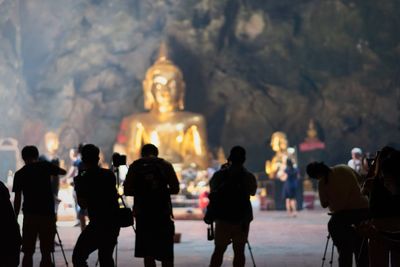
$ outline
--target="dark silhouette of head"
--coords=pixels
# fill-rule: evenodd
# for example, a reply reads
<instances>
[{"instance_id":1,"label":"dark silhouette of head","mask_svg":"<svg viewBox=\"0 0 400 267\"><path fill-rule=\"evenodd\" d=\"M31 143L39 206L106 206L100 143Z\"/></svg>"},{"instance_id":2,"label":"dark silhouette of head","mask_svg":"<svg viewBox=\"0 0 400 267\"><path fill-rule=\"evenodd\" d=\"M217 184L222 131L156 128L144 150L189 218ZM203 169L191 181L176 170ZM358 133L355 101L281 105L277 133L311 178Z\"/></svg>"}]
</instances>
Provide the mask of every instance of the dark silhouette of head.
<instances>
[{"instance_id":1,"label":"dark silhouette of head","mask_svg":"<svg viewBox=\"0 0 400 267\"><path fill-rule=\"evenodd\" d=\"M393 183L396 187L398 191L400 187L400 170L399 166L400 162L400 151L394 150L384 158L383 157L381 164L382 174L384 178L391 178L389 179L385 179Z\"/></svg>"},{"instance_id":2,"label":"dark silhouette of head","mask_svg":"<svg viewBox=\"0 0 400 267\"><path fill-rule=\"evenodd\" d=\"M239 146L234 146L231 150L228 159L229 163L230 162L234 165L241 165L245 162L246 158L246 151L243 147Z\"/></svg>"},{"instance_id":3,"label":"dark silhouette of head","mask_svg":"<svg viewBox=\"0 0 400 267\"><path fill-rule=\"evenodd\" d=\"M77 153L81 154L82 153L82 149L84 146L84 144L82 143L80 143L77 148Z\"/></svg>"},{"instance_id":4,"label":"dark silhouette of head","mask_svg":"<svg viewBox=\"0 0 400 267\"><path fill-rule=\"evenodd\" d=\"M142 147L141 152L141 156L144 157L148 157L152 156L157 157L159 152L158 153L158 149L155 145L151 144L146 144Z\"/></svg>"},{"instance_id":5,"label":"dark silhouette of head","mask_svg":"<svg viewBox=\"0 0 400 267\"><path fill-rule=\"evenodd\" d=\"M83 146L81 152L82 158L82 162L86 165L97 165L99 161L99 155L100 151L98 147L92 144L87 144Z\"/></svg>"},{"instance_id":6,"label":"dark silhouette of head","mask_svg":"<svg viewBox=\"0 0 400 267\"><path fill-rule=\"evenodd\" d=\"M53 165L58 166L60 166L60 160L57 158L55 158L50 161Z\"/></svg>"},{"instance_id":7,"label":"dark silhouette of head","mask_svg":"<svg viewBox=\"0 0 400 267\"><path fill-rule=\"evenodd\" d=\"M308 163L306 170L307 173L309 177L315 179L319 179L322 177L327 177L330 171L330 168L322 162L313 162L309 164Z\"/></svg>"},{"instance_id":8,"label":"dark silhouette of head","mask_svg":"<svg viewBox=\"0 0 400 267\"><path fill-rule=\"evenodd\" d=\"M39 152L36 146L29 145L24 147L21 152L21 155L25 163L33 162L34 161L38 160L39 156Z\"/></svg>"}]
</instances>

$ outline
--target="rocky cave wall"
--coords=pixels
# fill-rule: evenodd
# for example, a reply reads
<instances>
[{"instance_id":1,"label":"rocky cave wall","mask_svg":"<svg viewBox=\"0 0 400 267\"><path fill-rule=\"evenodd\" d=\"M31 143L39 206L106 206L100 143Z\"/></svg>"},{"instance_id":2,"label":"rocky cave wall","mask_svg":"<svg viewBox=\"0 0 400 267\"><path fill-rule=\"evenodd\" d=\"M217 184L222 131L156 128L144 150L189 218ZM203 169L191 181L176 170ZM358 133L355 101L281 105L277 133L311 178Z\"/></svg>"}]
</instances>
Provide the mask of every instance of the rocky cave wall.
<instances>
[{"instance_id":1,"label":"rocky cave wall","mask_svg":"<svg viewBox=\"0 0 400 267\"><path fill-rule=\"evenodd\" d=\"M61 144L60 153L65 155L67 149L81 142L95 142L110 156L122 116L143 111L142 80L146 70L155 59L161 40L168 40L171 58L183 71L187 86L185 109L203 114L207 120L208 141L212 149L222 145L226 153L233 144L242 144L249 149L249 166L260 172L266 159L273 155L268 143L272 132L279 130L286 132L291 145L297 145L305 138L308 121L312 118L317 121L320 136L327 145L326 162L335 163L346 161L352 146L359 146L371 152L386 144L398 142L400 122L400 19L397 13L400 8L400 2L396 0L375 1L371 0L327 0L270 1L260 0L59 0L0 0L0 137L14 137L20 141L20 145L31 143L43 145L43 134L52 129L60 134Z\"/></svg>"}]
</instances>

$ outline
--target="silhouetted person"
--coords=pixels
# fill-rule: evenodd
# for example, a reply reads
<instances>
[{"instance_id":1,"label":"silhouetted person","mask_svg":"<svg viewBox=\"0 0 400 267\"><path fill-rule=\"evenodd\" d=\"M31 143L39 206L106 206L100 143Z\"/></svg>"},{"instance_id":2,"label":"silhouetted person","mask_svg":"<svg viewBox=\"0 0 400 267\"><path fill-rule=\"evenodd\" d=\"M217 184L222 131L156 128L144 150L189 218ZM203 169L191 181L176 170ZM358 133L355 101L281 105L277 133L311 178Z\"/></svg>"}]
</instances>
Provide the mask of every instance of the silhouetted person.
<instances>
[{"instance_id":1,"label":"silhouetted person","mask_svg":"<svg viewBox=\"0 0 400 267\"><path fill-rule=\"evenodd\" d=\"M141 158L135 161L130 166L124 184L124 195L135 197L133 210L136 221L135 257L144 258L144 267L152 267L156 266L155 260L161 261L163 267L173 266L173 261L174 257L173 248L174 226L171 201L170 195L179 193L179 182L172 165L168 162L158 157L158 151L157 147L151 144L145 144L141 150Z\"/></svg>"},{"instance_id":2,"label":"silhouetted person","mask_svg":"<svg viewBox=\"0 0 400 267\"><path fill-rule=\"evenodd\" d=\"M362 242L362 237L357 234L354 228L362 221L368 218L368 201L361 193L357 179L357 175L353 169L346 165L337 165L330 168L322 162L314 162L307 165L307 174L312 178L318 180L318 186L320 202L323 208L328 208L332 214L331 218L328 223L328 230L332 238L334 244L337 248L339 255L339 266L342 267L352 266L353 258L353 253L355 256L357 266L368 266L368 258L364 250L360 252L364 254L359 255Z\"/></svg>"},{"instance_id":3,"label":"silhouetted person","mask_svg":"<svg viewBox=\"0 0 400 267\"><path fill-rule=\"evenodd\" d=\"M371 220L362 224L359 229L364 236L370 238L368 243L369 249L370 267L384 267L389 266L389 260L392 266L400 266L400 239L398 234L393 237L385 238L384 234L399 233L400 227L400 152L390 147L384 147L378 154L374 161L372 168L374 175L368 182L370 189L366 190L369 194L369 205ZM387 239L399 240L395 242L391 242Z\"/></svg>"},{"instance_id":4,"label":"silhouetted person","mask_svg":"<svg viewBox=\"0 0 400 267\"><path fill-rule=\"evenodd\" d=\"M216 222L215 231L215 246L210 263L210 267L220 267L223 261L223 255L228 245L232 243L234 252L233 267L243 267L245 264L245 256L244 251L248 238L250 222L253 220L252 206L250 200L250 195L255 195L257 187L256 178L243 165L246 159L246 152L244 147L236 146L231 149L228 159L228 164L224 164L221 169L214 174L210 181L210 201L204 221L209 224Z\"/></svg>"},{"instance_id":5,"label":"silhouetted person","mask_svg":"<svg viewBox=\"0 0 400 267\"><path fill-rule=\"evenodd\" d=\"M79 144L77 149L73 148L69 150L69 156L71 160L71 165L66 176L65 181L66 182L68 182L81 173L84 169L83 163L81 157L81 152L84 145L82 144L83 143ZM82 232L84 230L86 226L86 222L87 210L83 208L78 205L75 190L74 192L75 208L78 221L80 221L74 226L80 226ZM70 184L74 186L74 182L70 182Z\"/></svg>"},{"instance_id":6,"label":"silhouetted person","mask_svg":"<svg viewBox=\"0 0 400 267\"><path fill-rule=\"evenodd\" d=\"M77 199L80 207L87 208L90 221L86 227L81 233L74 248L72 257L73 265L76 267L88 266L86 261L91 253L98 249L98 258L101 267L109 267L114 266L114 261L112 255L119 233L120 227L117 219L119 206L118 201L118 196L116 188L116 178L114 174L111 170L105 169L99 167L99 148L92 144L83 145L82 152L82 161L84 165L84 169L74 180Z\"/></svg>"},{"instance_id":7,"label":"silhouetted person","mask_svg":"<svg viewBox=\"0 0 400 267\"><path fill-rule=\"evenodd\" d=\"M21 238L19 226L17 222L13 208L10 201L10 195L7 187L0 181L0 204L1 220L0 237L0 266L7 267L17 267L19 264L20 250L21 242Z\"/></svg>"},{"instance_id":8,"label":"silhouetted person","mask_svg":"<svg viewBox=\"0 0 400 267\"><path fill-rule=\"evenodd\" d=\"M296 200L298 183L300 176L299 172L297 168L293 166L293 164L292 160L288 159L287 158L286 167L283 176L285 180L284 179L283 192L283 199L284 197L286 206L286 210L289 216L291 216L295 217L297 214L297 204Z\"/></svg>"},{"instance_id":9,"label":"silhouetted person","mask_svg":"<svg viewBox=\"0 0 400 267\"><path fill-rule=\"evenodd\" d=\"M351 150L351 159L349 160L347 165L357 172L358 173L360 173L362 168L362 151L360 148L356 147Z\"/></svg>"},{"instance_id":10,"label":"silhouetted person","mask_svg":"<svg viewBox=\"0 0 400 267\"><path fill-rule=\"evenodd\" d=\"M40 249L42 256L40 266L43 267L51 266L51 253L54 248L54 240L56 229L56 221L54 200L54 196L52 188L51 179L51 175L62 175L67 174L65 170L47 161L38 161L39 154L38 149L34 146L25 146L22 150L22 157L26 165L16 172L14 178L13 192L15 192L14 209L16 217L18 217L21 205L21 196L23 195L24 199L22 207L24 216L23 220L22 237L22 250L24 254L22 265L24 267L32 266L32 259L36 244L37 237L39 237L40 243Z\"/></svg>"}]
</instances>

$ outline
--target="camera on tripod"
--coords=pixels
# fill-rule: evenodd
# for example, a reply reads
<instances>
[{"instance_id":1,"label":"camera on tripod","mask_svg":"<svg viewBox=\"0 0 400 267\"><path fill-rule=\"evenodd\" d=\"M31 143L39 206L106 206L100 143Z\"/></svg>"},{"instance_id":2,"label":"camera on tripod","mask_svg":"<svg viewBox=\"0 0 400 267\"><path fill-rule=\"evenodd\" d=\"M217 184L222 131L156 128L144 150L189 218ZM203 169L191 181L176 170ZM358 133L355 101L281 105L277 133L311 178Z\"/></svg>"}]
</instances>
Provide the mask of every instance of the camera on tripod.
<instances>
[{"instance_id":1,"label":"camera on tripod","mask_svg":"<svg viewBox=\"0 0 400 267\"><path fill-rule=\"evenodd\" d=\"M114 153L112 156L112 165L115 167L117 167L126 165L126 155L122 155L118 153Z\"/></svg>"}]
</instances>

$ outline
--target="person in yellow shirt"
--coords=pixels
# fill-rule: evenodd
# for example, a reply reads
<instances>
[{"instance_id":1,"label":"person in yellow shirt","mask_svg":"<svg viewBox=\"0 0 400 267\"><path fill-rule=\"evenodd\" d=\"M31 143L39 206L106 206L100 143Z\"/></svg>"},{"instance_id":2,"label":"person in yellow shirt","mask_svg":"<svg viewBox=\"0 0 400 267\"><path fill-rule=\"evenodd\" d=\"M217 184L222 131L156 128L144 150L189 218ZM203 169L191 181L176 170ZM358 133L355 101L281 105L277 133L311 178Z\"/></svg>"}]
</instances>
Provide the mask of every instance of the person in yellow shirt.
<instances>
[{"instance_id":1,"label":"person in yellow shirt","mask_svg":"<svg viewBox=\"0 0 400 267\"><path fill-rule=\"evenodd\" d=\"M332 216L328 223L328 231L339 253L339 267L343 267L352 266L353 258L354 253L357 266L368 266L368 258L365 251L361 249L362 237L357 234L353 227L368 218L368 201L366 197L362 195L357 179L357 175L353 169L346 165L337 165L330 168L322 162L314 162L307 165L307 174L312 178L318 180L318 187L321 206L329 209Z\"/></svg>"}]
</instances>

